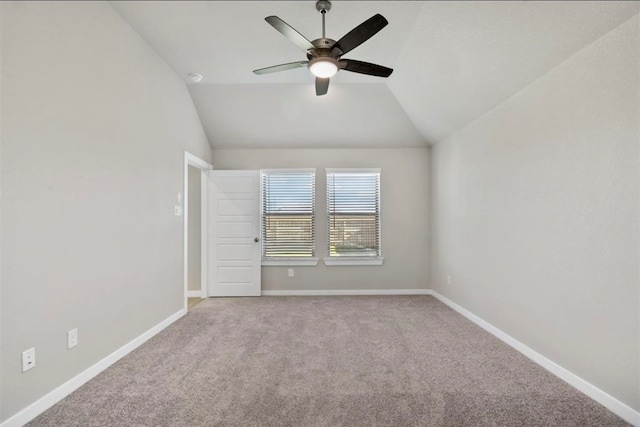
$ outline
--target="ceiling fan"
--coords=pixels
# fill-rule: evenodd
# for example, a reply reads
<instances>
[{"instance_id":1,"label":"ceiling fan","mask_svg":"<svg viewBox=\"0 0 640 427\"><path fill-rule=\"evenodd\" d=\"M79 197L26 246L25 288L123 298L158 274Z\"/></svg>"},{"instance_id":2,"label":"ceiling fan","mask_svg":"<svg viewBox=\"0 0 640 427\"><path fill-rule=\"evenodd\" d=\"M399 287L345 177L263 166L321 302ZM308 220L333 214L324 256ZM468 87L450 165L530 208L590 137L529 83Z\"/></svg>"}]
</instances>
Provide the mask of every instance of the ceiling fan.
<instances>
[{"instance_id":1,"label":"ceiling fan","mask_svg":"<svg viewBox=\"0 0 640 427\"><path fill-rule=\"evenodd\" d=\"M380 77L388 77L394 70L380 65L349 59L343 59L342 56L362 44L386 26L388 22L382 15L377 14L362 23L343 36L340 40L336 41L325 36L325 15L331 8L331 2L327 0L318 0L315 7L322 15L322 37L315 40L310 41L283 20L276 16L269 16L265 18L268 23L306 53L308 60L282 64L254 70L253 72L258 75L282 71L307 66L315 78L316 96L327 94L330 78L339 70L343 70Z\"/></svg>"}]
</instances>

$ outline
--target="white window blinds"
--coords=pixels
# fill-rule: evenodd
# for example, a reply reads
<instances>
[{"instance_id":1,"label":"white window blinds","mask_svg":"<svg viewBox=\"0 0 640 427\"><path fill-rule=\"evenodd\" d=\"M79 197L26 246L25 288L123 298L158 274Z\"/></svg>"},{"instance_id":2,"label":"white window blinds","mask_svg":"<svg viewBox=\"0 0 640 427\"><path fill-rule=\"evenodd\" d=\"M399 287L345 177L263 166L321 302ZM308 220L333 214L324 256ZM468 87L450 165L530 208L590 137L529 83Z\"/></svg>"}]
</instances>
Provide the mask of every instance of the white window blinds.
<instances>
[{"instance_id":1,"label":"white window blinds","mask_svg":"<svg viewBox=\"0 0 640 427\"><path fill-rule=\"evenodd\" d=\"M315 169L298 170L261 170L262 208L262 259L277 259L314 257L315 187Z\"/></svg>"},{"instance_id":2,"label":"white window blinds","mask_svg":"<svg viewBox=\"0 0 640 427\"><path fill-rule=\"evenodd\" d=\"M380 247L380 169L355 170L327 169L327 200L328 222L328 257L377 257L381 256Z\"/></svg>"}]
</instances>

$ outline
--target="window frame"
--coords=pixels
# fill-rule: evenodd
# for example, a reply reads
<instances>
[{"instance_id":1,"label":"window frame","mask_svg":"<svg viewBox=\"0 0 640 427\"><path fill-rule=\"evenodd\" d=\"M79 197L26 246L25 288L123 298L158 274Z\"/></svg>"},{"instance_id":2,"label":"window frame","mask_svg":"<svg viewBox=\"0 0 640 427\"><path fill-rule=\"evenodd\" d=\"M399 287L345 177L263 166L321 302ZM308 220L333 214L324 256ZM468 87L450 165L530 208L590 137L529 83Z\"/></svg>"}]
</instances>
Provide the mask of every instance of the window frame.
<instances>
[{"instance_id":1,"label":"window frame","mask_svg":"<svg viewBox=\"0 0 640 427\"><path fill-rule=\"evenodd\" d=\"M383 264L384 258L382 254L382 168L325 168L325 190L326 212L326 250L323 261L326 266L378 266ZM334 173L348 174L369 173L378 174L378 207L378 231L378 240L379 248L377 256L346 256L342 257L330 255L330 228L329 195L329 174L336 174Z\"/></svg>"},{"instance_id":2,"label":"window frame","mask_svg":"<svg viewBox=\"0 0 640 427\"><path fill-rule=\"evenodd\" d=\"M318 264L317 251L316 225L317 211L316 202L317 194L316 187L317 177L316 168L281 168L277 169L260 169L260 225L261 247L261 266L315 266ZM312 221L313 251L314 255L310 257L264 257L264 251L263 247L265 238L264 223L264 198L263 175L274 174L288 174L286 173L297 174L312 174L313 178L313 212Z\"/></svg>"}]
</instances>

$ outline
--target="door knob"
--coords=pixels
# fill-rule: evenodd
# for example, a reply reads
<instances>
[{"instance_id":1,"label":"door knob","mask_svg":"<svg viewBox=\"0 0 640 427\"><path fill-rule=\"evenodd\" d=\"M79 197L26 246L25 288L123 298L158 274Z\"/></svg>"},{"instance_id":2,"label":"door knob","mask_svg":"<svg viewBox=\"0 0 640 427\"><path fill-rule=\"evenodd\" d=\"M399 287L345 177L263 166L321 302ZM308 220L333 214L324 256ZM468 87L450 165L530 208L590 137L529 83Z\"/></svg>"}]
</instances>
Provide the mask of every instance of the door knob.
<instances>
[{"instance_id":1,"label":"door knob","mask_svg":"<svg viewBox=\"0 0 640 427\"><path fill-rule=\"evenodd\" d=\"M254 239L255 242L259 242L259 238L257 237L255 238Z\"/></svg>"}]
</instances>

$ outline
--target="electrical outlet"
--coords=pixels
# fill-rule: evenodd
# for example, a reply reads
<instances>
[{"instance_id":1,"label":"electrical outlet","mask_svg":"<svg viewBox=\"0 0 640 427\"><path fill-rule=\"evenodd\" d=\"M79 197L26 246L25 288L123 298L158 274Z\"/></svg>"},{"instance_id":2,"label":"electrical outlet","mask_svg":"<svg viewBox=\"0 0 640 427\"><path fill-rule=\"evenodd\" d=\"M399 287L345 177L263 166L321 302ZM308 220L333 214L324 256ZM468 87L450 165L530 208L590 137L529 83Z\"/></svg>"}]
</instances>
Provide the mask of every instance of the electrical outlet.
<instances>
[{"instance_id":1,"label":"electrical outlet","mask_svg":"<svg viewBox=\"0 0 640 427\"><path fill-rule=\"evenodd\" d=\"M69 331L68 331L67 335L67 339L68 349L70 349L78 345L78 332L77 328L76 328Z\"/></svg>"},{"instance_id":2,"label":"electrical outlet","mask_svg":"<svg viewBox=\"0 0 640 427\"><path fill-rule=\"evenodd\" d=\"M447 284L450 285L451 283L451 276L449 275L447 275Z\"/></svg>"},{"instance_id":3,"label":"electrical outlet","mask_svg":"<svg viewBox=\"0 0 640 427\"><path fill-rule=\"evenodd\" d=\"M25 372L35 367L35 348L31 348L22 352L22 372Z\"/></svg>"},{"instance_id":4,"label":"electrical outlet","mask_svg":"<svg viewBox=\"0 0 640 427\"><path fill-rule=\"evenodd\" d=\"M288 277L294 277L294 269L288 269Z\"/></svg>"}]
</instances>

